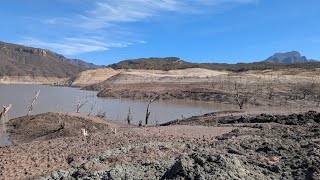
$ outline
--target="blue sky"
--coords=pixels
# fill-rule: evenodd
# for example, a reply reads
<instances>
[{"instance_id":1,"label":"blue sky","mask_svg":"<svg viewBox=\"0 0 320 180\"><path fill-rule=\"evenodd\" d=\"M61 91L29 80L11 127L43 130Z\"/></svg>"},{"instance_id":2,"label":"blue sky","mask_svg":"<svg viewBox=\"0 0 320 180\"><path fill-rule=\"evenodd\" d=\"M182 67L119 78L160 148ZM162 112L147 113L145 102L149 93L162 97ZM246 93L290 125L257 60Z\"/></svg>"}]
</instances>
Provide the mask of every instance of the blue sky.
<instances>
[{"instance_id":1,"label":"blue sky","mask_svg":"<svg viewBox=\"0 0 320 180\"><path fill-rule=\"evenodd\" d=\"M224 62L229 63L258 61L266 58L276 52L282 52L297 50L309 58L320 59L320 0L182 0L47 0L3 0L0 6L0 14L1 26L0 41L16 43L48 49L64 55L70 58L77 58L98 64L109 64L122 60L143 57L161 57L176 56L191 62Z\"/></svg>"}]
</instances>

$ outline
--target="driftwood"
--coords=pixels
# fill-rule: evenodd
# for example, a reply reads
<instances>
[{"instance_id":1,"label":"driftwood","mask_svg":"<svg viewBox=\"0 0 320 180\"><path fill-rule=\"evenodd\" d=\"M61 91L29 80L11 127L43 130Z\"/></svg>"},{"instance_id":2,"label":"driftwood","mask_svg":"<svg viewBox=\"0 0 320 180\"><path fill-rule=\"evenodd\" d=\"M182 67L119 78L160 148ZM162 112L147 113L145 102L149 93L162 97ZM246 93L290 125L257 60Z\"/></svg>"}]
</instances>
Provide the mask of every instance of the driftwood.
<instances>
[{"instance_id":1,"label":"driftwood","mask_svg":"<svg viewBox=\"0 0 320 180\"><path fill-rule=\"evenodd\" d=\"M0 114L0 123L1 123L5 124L8 120L8 115L7 114L10 109L11 109L12 105L12 104L8 105L7 107L5 106L3 106L3 110Z\"/></svg>"},{"instance_id":2,"label":"driftwood","mask_svg":"<svg viewBox=\"0 0 320 180\"><path fill-rule=\"evenodd\" d=\"M28 111L27 116L29 116L33 110L33 107L35 103L38 98L40 91L40 90L36 92L31 104Z\"/></svg>"}]
</instances>

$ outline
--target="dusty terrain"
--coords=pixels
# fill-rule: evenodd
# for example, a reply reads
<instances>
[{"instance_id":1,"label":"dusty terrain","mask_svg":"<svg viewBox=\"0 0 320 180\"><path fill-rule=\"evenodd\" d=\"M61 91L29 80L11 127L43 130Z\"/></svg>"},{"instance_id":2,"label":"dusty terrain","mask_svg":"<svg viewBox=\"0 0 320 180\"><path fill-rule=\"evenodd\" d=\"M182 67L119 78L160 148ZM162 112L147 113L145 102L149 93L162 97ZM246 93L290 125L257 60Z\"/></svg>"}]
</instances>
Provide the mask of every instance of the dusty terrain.
<instances>
[{"instance_id":1,"label":"dusty terrain","mask_svg":"<svg viewBox=\"0 0 320 180\"><path fill-rule=\"evenodd\" d=\"M249 105L261 106L296 107L307 107L312 108L320 106L320 69L314 69L311 71L307 69L297 68L282 69L278 70L248 71L241 72L221 71L212 70L197 68L164 71L160 70L122 69L114 70L109 67L104 69L90 70L79 74L77 77L70 79L59 85L64 85L82 87L82 89L99 91L98 96L101 97L122 98L135 99L153 99L157 98L165 100L179 99L188 100L205 101L237 105L242 109Z\"/></svg>"},{"instance_id":2,"label":"dusty terrain","mask_svg":"<svg viewBox=\"0 0 320 180\"><path fill-rule=\"evenodd\" d=\"M206 82L208 77L215 77L221 75L227 75L229 72L203 69L199 68L190 68L192 69L172 70L167 71L157 70L152 70L132 69L122 70L124 69L117 70L118 74L107 79L103 83L99 83L97 86L98 87L105 84L121 84L121 85L125 84L148 83L177 83L205 82Z\"/></svg>"},{"instance_id":3,"label":"dusty terrain","mask_svg":"<svg viewBox=\"0 0 320 180\"><path fill-rule=\"evenodd\" d=\"M183 178L200 179L220 178L225 179L316 179L320 179L320 148L319 144L320 136L320 113L313 112L285 115L245 115L241 112L222 112L214 114L196 117L176 122L168 123L164 126L154 127L138 127L106 121L96 117L76 114L62 114L50 113L14 119L9 122L9 132L16 145L0 148L0 173L3 179L70 179L169 179L179 179ZM58 119L63 119L66 123L65 129L59 129ZM89 132L88 136L83 136L79 128L86 128ZM61 133L51 131L58 129Z\"/></svg>"},{"instance_id":4,"label":"dusty terrain","mask_svg":"<svg viewBox=\"0 0 320 180\"><path fill-rule=\"evenodd\" d=\"M121 72L119 71L114 70L111 68L98 68L100 69L88 70L81 72L74 77L68 79L63 81L59 81L54 84L57 85L65 85L75 87L82 87L90 85L99 83L104 81L114 76Z\"/></svg>"},{"instance_id":5,"label":"dusty terrain","mask_svg":"<svg viewBox=\"0 0 320 180\"><path fill-rule=\"evenodd\" d=\"M320 96L320 89L319 70L309 71L298 69L271 71L250 71L239 73L198 69L191 69L165 71L155 70L134 70L100 71L95 82L95 70L84 73L78 81L83 87L86 81L99 83L90 85L84 88L99 91L98 97L106 97L140 99L177 99L216 102L239 106L240 111L231 111L212 113L171 122L154 127L150 126L140 127L108 121L97 117L78 114L49 113L18 118L9 121L6 126L8 135L14 146L0 147L0 176L4 179L187 179L320 179L320 116L319 112ZM88 130L88 136L83 135L81 129ZM249 109L252 105L258 108Z\"/></svg>"},{"instance_id":6,"label":"dusty terrain","mask_svg":"<svg viewBox=\"0 0 320 180\"><path fill-rule=\"evenodd\" d=\"M77 165L81 165L86 162L89 158L109 150L114 150L132 146L137 146L137 148L144 148L145 144L151 143L161 147L161 143L169 146L173 142L185 143L212 142L216 140L215 137L229 132L235 128L231 127L222 127L184 126L154 127L140 128L106 121L102 121L98 118L82 116L71 116L64 114L57 114L49 113L35 116L14 119L9 122L9 129L10 136L16 145L0 149L1 164L1 176L7 179L36 178L56 170L63 169L67 170ZM145 154L138 155L142 152L138 150L131 154L122 158L116 158L106 163L91 167L94 168L103 168L110 167L114 164L120 163L118 160L130 162L131 158L135 160L157 159L160 157L153 154ZM164 159L169 159L174 160L180 153L170 149L169 147L164 147L164 152L156 152ZM58 118L65 120L66 124L66 129L60 129ZM80 127L85 128L89 131L89 136L85 137L81 134ZM113 129L117 129L115 134ZM70 158L74 159L71 162Z\"/></svg>"},{"instance_id":7,"label":"dusty terrain","mask_svg":"<svg viewBox=\"0 0 320 180\"><path fill-rule=\"evenodd\" d=\"M110 78L103 82L85 87L84 89L95 90L100 91L98 95L100 97L127 98L132 99L153 99L157 97L161 99L178 99L215 102L222 103L240 105L244 108L246 105L279 106L292 106L299 107L304 106L311 107L316 107L320 105L320 80L319 78L320 70L308 71L304 69L288 69L278 70L250 71L239 73L220 71L207 70L198 68L190 69L165 71L155 70L121 70L122 72Z\"/></svg>"}]
</instances>

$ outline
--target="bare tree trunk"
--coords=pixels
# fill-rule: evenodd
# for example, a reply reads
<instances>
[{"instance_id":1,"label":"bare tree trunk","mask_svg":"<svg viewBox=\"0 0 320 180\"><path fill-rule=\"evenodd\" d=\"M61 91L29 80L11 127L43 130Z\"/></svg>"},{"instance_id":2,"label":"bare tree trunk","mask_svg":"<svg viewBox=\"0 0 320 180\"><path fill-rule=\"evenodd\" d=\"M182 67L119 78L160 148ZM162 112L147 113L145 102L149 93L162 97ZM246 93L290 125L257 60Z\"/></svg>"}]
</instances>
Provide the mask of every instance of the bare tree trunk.
<instances>
[{"instance_id":1,"label":"bare tree trunk","mask_svg":"<svg viewBox=\"0 0 320 180\"><path fill-rule=\"evenodd\" d=\"M96 102L92 103L89 114L87 115L90 116L96 104Z\"/></svg>"},{"instance_id":2,"label":"bare tree trunk","mask_svg":"<svg viewBox=\"0 0 320 180\"><path fill-rule=\"evenodd\" d=\"M249 90L250 87L248 85L248 81L244 89L240 87L237 87L237 85L235 82L236 87L235 85L236 90L235 99L240 109L242 110L244 106L244 104L248 103L251 98L256 94L257 94L258 90L259 89L255 89L252 91Z\"/></svg>"},{"instance_id":3,"label":"bare tree trunk","mask_svg":"<svg viewBox=\"0 0 320 180\"><path fill-rule=\"evenodd\" d=\"M149 108L151 103L153 102L150 100L147 107L145 121L145 125L148 125L148 122L150 114Z\"/></svg>"},{"instance_id":4,"label":"bare tree trunk","mask_svg":"<svg viewBox=\"0 0 320 180\"><path fill-rule=\"evenodd\" d=\"M146 112L145 125L148 125L148 122L150 115L151 112L149 111L150 105L154 102L160 98L158 97L157 97L154 99L149 101Z\"/></svg>"},{"instance_id":5,"label":"bare tree trunk","mask_svg":"<svg viewBox=\"0 0 320 180\"><path fill-rule=\"evenodd\" d=\"M35 103L38 98L40 91L40 90L36 92L31 104L28 111L27 116L29 116L33 110L34 103Z\"/></svg>"},{"instance_id":6,"label":"bare tree trunk","mask_svg":"<svg viewBox=\"0 0 320 180\"><path fill-rule=\"evenodd\" d=\"M128 125L130 125L132 120L131 111L130 106L129 108L127 117L127 121Z\"/></svg>"},{"instance_id":7,"label":"bare tree trunk","mask_svg":"<svg viewBox=\"0 0 320 180\"><path fill-rule=\"evenodd\" d=\"M5 106L3 106L3 110L0 114L0 121L1 119L0 123L1 123L5 124L8 120L8 115L7 114L10 109L11 109L12 105L12 104L8 105L7 107Z\"/></svg>"},{"instance_id":8,"label":"bare tree trunk","mask_svg":"<svg viewBox=\"0 0 320 180\"><path fill-rule=\"evenodd\" d=\"M58 117L59 119L59 123L58 121L59 125L59 131L65 128L65 123L63 119L60 118L62 117Z\"/></svg>"}]
</instances>

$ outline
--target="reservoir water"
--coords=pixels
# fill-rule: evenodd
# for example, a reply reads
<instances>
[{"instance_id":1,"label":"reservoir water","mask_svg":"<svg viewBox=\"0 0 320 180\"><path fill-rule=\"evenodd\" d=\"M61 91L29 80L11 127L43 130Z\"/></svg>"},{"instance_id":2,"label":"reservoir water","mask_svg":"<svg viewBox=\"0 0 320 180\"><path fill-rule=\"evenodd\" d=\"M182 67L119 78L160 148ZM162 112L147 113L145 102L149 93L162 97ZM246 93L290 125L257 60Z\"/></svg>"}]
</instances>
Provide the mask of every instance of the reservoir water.
<instances>
[{"instance_id":1,"label":"reservoir water","mask_svg":"<svg viewBox=\"0 0 320 180\"><path fill-rule=\"evenodd\" d=\"M106 112L106 118L112 120L125 122L128 112L129 107L130 109L134 124L138 124L139 120L144 121L148 100L142 101L138 100L99 98L96 96L97 92L93 91L84 91L76 88L62 87L56 87L44 85L0 85L0 105L5 105L12 104L12 108L9 113L9 119L26 115L35 93L40 89L40 93L38 98L34 105L32 114L36 114L48 112L75 112L79 100L86 101L88 102L80 109L80 113L89 114L93 105L92 115L95 115L99 112ZM221 110L219 108L216 104L193 101L157 101L152 103L150 109L151 113L149 122L154 125L155 122L162 123L177 119L179 119Z\"/></svg>"}]
</instances>

